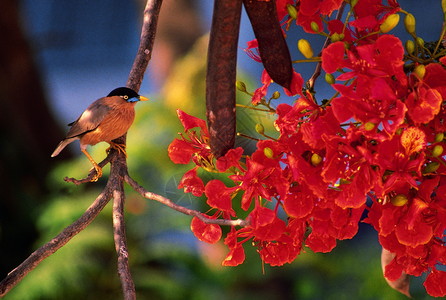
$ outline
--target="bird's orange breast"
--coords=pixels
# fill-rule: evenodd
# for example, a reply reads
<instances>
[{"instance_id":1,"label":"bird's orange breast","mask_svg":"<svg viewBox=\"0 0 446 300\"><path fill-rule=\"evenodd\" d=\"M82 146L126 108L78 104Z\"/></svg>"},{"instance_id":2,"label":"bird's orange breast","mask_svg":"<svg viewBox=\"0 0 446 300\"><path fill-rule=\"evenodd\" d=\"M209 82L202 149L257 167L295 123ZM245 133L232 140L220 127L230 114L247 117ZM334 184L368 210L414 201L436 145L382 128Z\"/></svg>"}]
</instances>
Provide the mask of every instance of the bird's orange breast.
<instances>
[{"instance_id":1,"label":"bird's orange breast","mask_svg":"<svg viewBox=\"0 0 446 300\"><path fill-rule=\"evenodd\" d=\"M135 116L135 112L134 107L135 103L127 103L121 99L123 103L116 103L116 101L108 101L111 103L103 102L111 108L104 119L95 130L87 133L81 137L80 142L81 144L90 145L94 145L102 141L109 142L125 134L131 126L134 120Z\"/></svg>"}]
</instances>

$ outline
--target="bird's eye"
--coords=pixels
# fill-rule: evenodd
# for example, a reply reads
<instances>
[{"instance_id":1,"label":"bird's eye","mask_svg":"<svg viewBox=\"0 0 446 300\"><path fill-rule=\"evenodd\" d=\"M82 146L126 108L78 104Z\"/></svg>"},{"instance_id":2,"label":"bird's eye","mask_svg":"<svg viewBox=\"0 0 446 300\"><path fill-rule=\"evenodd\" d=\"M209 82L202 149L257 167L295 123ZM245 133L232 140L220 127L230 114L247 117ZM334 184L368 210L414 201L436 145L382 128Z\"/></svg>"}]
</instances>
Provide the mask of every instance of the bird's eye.
<instances>
[{"instance_id":1,"label":"bird's eye","mask_svg":"<svg viewBox=\"0 0 446 300\"><path fill-rule=\"evenodd\" d=\"M128 100L129 98L129 96L125 95L123 97L124 100Z\"/></svg>"}]
</instances>

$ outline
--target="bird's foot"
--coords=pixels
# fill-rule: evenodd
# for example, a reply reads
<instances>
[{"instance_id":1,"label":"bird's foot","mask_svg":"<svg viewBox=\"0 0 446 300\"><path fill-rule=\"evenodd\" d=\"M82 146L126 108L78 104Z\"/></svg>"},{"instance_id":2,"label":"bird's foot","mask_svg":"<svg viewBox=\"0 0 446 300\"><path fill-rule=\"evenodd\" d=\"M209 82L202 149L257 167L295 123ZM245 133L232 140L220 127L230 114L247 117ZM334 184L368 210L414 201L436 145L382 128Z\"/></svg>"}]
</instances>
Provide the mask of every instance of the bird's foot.
<instances>
[{"instance_id":1,"label":"bird's foot","mask_svg":"<svg viewBox=\"0 0 446 300\"><path fill-rule=\"evenodd\" d=\"M112 148L116 149L119 153L123 153L127 159L126 149L126 145L124 144L119 144L111 142L109 142L110 146L110 147L106 149L106 152L108 155L111 149Z\"/></svg>"},{"instance_id":2,"label":"bird's foot","mask_svg":"<svg viewBox=\"0 0 446 300\"><path fill-rule=\"evenodd\" d=\"M102 168L97 165L93 165L95 166L91 169L90 168L90 173L94 168L96 172L95 176L94 174L90 181L93 182L99 181L97 180L103 175Z\"/></svg>"}]
</instances>

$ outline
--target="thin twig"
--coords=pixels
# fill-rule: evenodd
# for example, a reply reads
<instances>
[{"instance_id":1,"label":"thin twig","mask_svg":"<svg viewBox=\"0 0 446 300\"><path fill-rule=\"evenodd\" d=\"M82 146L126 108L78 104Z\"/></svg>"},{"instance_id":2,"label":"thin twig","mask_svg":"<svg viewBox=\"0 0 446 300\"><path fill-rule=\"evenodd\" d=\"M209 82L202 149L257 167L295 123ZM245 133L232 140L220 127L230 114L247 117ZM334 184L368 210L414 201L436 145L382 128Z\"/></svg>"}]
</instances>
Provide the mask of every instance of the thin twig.
<instances>
[{"instance_id":1,"label":"thin twig","mask_svg":"<svg viewBox=\"0 0 446 300\"><path fill-rule=\"evenodd\" d=\"M92 168L89 173L87 177L82 179L79 179L67 177L64 178L64 181L68 183L72 183L76 185L79 185L85 183L91 182L91 180L96 174L96 169ZM114 160L119 152L115 149L111 147L110 151L105 159L99 163L97 164L102 168L107 164Z\"/></svg>"},{"instance_id":2,"label":"thin twig","mask_svg":"<svg viewBox=\"0 0 446 300\"><path fill-rule=\"evenodd\" d=\"M62 247L72 238L84 229L92 222L109 201L112 196L110 189L106 187L104 190L96 199L79 219L66 228L58 235L49 242L39 248L35 251L23 262L19 266L9 273L5 279L0 284L0 298L4 296L9 290L17 284L42 261Z\"/></svg>"},{"instance_id":3,"label":"thin twig","mask_svg":"<svg viewBox=\"0 0 446 300\"><path fill-rule=\"evenodd\" d=\"M144 12L144 18L139 48L131 70L129 76L126 86L138 92L140 88L143 78L149 62L152 56L152 52L156 34L157 30L157 26L160 9L162 4L162 0L148 0Z\"/></svg>"},{"instance_id":4,"label":"thin twig","mask_svg":"<svg viewBox=\"0 0 446 300\"><path fill-rule=\"evenodd\" d=\"M238 219L234 220L220 219L211 219L202 214L201 212L183 207L160 195L150 192L146 190L141 186L127 174L125 174L124 179L133 189L144 197L148 199L156 201L161 203L177 211L187 215L194 216L198 218L205 223L210 224L215 224L225 226L235 226L246 227L250 225L250 219L246 220Z\"/></svg>"},{"instance_id":5,"label":"thin twig","mask_svg":"<svg viewBox=\"0 0 446 300\"><path fill-rule=\"evenodd\" d=\"M313 91L316 79L320 76L322 67L321 66L322 62L320 60L317 64L315 71L312 76L307 82L307 86L310 91ZM340 20L343 14L344 9L347 3L347 2L343 1L339 9L336 16L336 20ZM321 56L322 52L322 50L326 48L330 45L331 41L330 37L327 37L322 48L320 54L319 52L318 56Z\"/></svg>"}]
</instances>

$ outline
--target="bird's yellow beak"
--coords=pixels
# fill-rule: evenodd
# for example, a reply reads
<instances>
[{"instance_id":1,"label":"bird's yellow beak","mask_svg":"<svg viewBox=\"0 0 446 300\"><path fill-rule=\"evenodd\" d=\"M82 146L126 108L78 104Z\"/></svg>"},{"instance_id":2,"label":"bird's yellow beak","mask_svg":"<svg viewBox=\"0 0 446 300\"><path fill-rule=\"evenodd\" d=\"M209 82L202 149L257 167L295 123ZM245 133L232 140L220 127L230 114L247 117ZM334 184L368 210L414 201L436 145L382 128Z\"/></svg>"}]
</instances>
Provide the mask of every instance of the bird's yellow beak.
<instances>
[{"instance_id":1,"label":"bird's yellow beak","mask_svg":"<svg viewBox=\"0 0 446 300\"><path fill-rule=\"evenodd\" d=\"M139 100L142 101L148 101L149 99L143 96L139 96Z\"/></svg>"}]
</instances>

